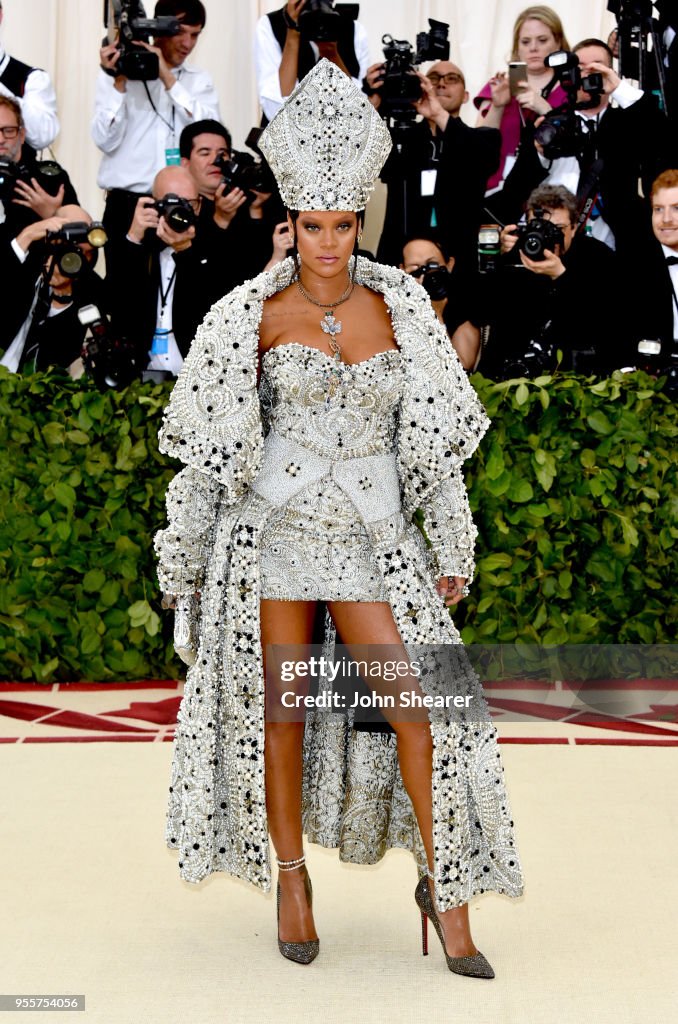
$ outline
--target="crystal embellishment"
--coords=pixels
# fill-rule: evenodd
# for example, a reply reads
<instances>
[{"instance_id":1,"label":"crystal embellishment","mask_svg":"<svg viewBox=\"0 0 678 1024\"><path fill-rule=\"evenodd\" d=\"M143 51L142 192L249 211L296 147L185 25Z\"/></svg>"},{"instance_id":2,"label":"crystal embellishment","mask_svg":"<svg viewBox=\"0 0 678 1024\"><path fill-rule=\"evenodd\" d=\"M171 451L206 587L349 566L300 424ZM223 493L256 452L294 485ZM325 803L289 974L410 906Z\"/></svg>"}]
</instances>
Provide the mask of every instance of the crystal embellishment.
<instances>
[{"instance_id":1,"label":"crystal embellishment","mask_svg":"<svg viewBox=\"0 0 678 1024\"><path fill-rule=\"evenodd\" d=\"M385 122L355 83L333 63L323 58L314 67L289 97L262 134L259 145L276 178L283 203L290 209L302 211L318 210L355 211L364 209L378 175L391 149L391 137Z\"/></svg>"},{"instance_id":2,"label":"crystal embellishment","mask_svg":"<svg viewBox=\"0 0 678 1024\"><path fill-rule=\"evenodd\" d=\"M342 322L337 320L332 312L328 310L325 314L323 319L320 324L323 332L333 337L341 333L342 331Z\"/></svg>"}]
</instances>

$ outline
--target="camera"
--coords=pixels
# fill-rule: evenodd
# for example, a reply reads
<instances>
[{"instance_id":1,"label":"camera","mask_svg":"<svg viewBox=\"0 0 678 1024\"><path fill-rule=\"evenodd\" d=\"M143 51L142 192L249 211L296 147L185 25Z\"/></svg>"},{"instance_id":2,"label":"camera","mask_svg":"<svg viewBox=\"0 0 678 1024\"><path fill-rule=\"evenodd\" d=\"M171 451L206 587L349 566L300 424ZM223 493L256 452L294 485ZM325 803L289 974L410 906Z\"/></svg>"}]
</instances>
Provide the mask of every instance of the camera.
<instances>
[{"instance_id":1,"label":"camera","mask_svg":"<svg viewBox=\"0 0 678 1024\"><path fill-rule=\"evenodd\" d=\"M174 17L164 16L152 19L146 18L143 4L138 0L104 0L104 24L108 33L104 43L116 43L116 34L120 54L116 67L109 72L112 76L123 75L131 80L142 81L156 80L159 76L159 61L157 55L135 45L135 41L150 42L152 37L177 35L180 31L180 21Z\"/></svg>"},{"instance_id":2,"label":"camera","mask_svg":"<svg viewBox=\"0 0 678 1024\"><path fill-rule=\"evenodd\" d=\"M510 379L520 377L533 378L552 371L556 364L556 351L554 345L549 344L542 340L531 340L523 353L505 360L502 367L502 379Z\"/></svg>"},{"instance_id":3,"label":"camera","mask_svg":"<svg viewBox=\"0 0 678 1024\"><path fill-rule=\"evenodd\" d=\"M49 273L51 277L51 270L55 265L65 277L76 278L93 266L87 260L80 247L84 243L89 243L96 251L107 243L107 235L103 226L100 222L69 222L57 231L48 232L45 239L48 255L51 259Z\"/></svg>"},{"instance_id":4,"label":"camera","mask_svg":"<svg viewBox=\"0 0 678 1024\"><path fill-rule=\"evenodd\" d=\"M197 217L191 201L172 193L168 193L161 199L151 205L165 221L169 228L179 234L186 232L196 223Z\"/></svg>"},{"instance_id":5,"label":"camera","mask_svg":"<svg viewBox=\"0 0 678 1024\"><path fill-rule=\"evenodd\" d=\"M269 193L274 193L277 186L271 170L258 147L258 142L263 129L253 128L248 135L245 143L247 147L257 154L257 158L246 152L232 150L230 157L220 156L213 162L221 172L227 191L238 188L245 192L247 201L251 203L255 199L254 192Z\"/></svg>"},{"instance_id":6,"label":"camera","mask_svg":"<svg viewBox=\"0 0 678 1024\"><path fill-rule=\"evenodd\" d=\"M94 379L97 385L102 388L120 388L128 385L141 373L141 360L135 346L125 339L115 337L111 332L110 324L95 305L89 304L78 310L78 318L81 324L88 329L81 355L86 372Z\"/></svg>"},{"instance_id":7,"label":"camera","mask_svg":"<svg viewBox=\"0 0 678 1024\"><path fill-rule=\"evenodd\" d=\"M539 209L534 209L532 218L525 224L519 227L516 233L518 237L517 250L524 253L526 257L534 261L539 262L545 259L545 250L555 252L558 245L564 248L564 235L561 227L554 224L545 216L543 211Z\"/></svg>"},{"instance_id":8,"label":"camera","mask_svg":"<svg viewBox=\"0 0 678 1024\"><path fill-rule=\"evenodd\" d=\"M299 31L304 38L316 42L336 42L340 37L342 30L342 21L348 20L353 21L357 20L359 12L359 4L336 4L331 0L308 0L298 18Z\"/></svg>"},{"instance_id":9,"label":"camera","mask_svg":"<svg viewBox=\"0 0 678 1024\"><path fill-rule=\"evenodd\" d=\"M414 72L422 62L445 60L449 58L450 48L448 36L449 24L429 19L429 32L418 33L416 40L416 52L408 41L395 39L389 34L382 35L382 40L385 63L383 82L378 91L381 97L381 111L385 117L393 120L393 129L406 131L414 125L417 114L412 105L422 97L421 83Z\"/></svg>"},{"instance_id":10,"label":"camera","mask_svg":"<svg viewBox=\"0 0 678 1024\"><path fill-rule=\"evenodd\" d=\"M678 397L678 338L669 343L658 340L641 339L637 345L637 367L654 376L666 376L666 380L663 390L674 402Z\"/></svg>"},{"instance_id":11,"label":"camera","mask_svg":"<svg viewBox=\"0 0 678 1024\"><path fill-rule=\"evenodd\" d=\"M56 196L62 184L66 183L66 174L63 168L55 161L51 160L39 161L32 168L21 162L16 163L9 160L0 158L0 200L4 201L11 200L16 184L20 181L30 184L32 178L36 178L43 189L51 196Z\"/></svg>"},{"instance_id":12,"label":"camera","mask_svg":"<svg viewBox=\"0 0 678 1024\"><path fill-rule=\"evenodd\" d=\"M448 297L448 293L450 280L450 274L446 267L441 265L434 260L413 270L410 274L416 278L421 278L421 282L432 301L438 301Z\"/></svg>"},{"instance_id":13,"label":"camera","mask_svg":"<svg viewBox=\"0 0 678 1024\"><path fill-rule=\"evenodd\" d=\"M535 129L534 140L542 146L545 158L552 160L567 156L579 156L584 150L588 135L576 114L577 110L593 109L599 105L604 91L603 74L595 73L582 77L579 62L576 54L568 51L557 51L547 56L544 62L552 71L567 95L567 101L562 105L545 116L541 124ZM577 102L577 95L580 89L588 93L590 98L586 101Z\"/></svg>"}]
</instances>

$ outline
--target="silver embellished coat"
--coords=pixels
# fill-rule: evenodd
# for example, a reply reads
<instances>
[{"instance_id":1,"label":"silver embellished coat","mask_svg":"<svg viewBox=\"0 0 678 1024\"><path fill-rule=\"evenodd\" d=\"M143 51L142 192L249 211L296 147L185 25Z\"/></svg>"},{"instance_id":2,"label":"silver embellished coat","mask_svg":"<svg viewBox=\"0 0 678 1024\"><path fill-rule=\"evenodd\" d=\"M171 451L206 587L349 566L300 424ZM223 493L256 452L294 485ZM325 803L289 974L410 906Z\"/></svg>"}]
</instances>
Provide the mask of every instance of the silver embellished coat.
<instances>
[{"instance_id":1,"label":"silver embellished coat","mask_svg":"<svg viewBox=\"0 0 678 1024\"><path fill-rule=\"evenodd\" d=\"M200 327L166 409L159 447L185 464L167 489L168 526L155 537L161 589L178 595L202 591L198 661L189 669L175 737L166 834L168 846L179 851L180 877L193 883L220 869L268 890L271 882L264 781L264 687L259 622L258 541L266 521L266 504L250 489L261 465L264 431L257 381L259 328L264 300L287 286L294 277L291 258L236 289L214 305ZM516 897L523 889L496 735L476 680L464 659L459 635L434 586L439 575L472 577L475 534L462 477L462 463L475 449L490 424L422 287L403 272L358 258L355 280L384 296L406 372L397 428L397 464L405 522L421 508L432 553L389 520L373 532L376 559L402 640L407 645L458 645L457 672L476 690L484 712L471 717L432 714L435 878L440 909L462 904L480 892L490 889ZM303 827L310 840L339 850L343 860L374 864L390 846L409 848L423 865L422 841L399 774L394 735L351 730L351 722L340 716L309 713L304 733ZM329 626L325 643L331 646L334 637Z\"/></svg>"}]
</instances>

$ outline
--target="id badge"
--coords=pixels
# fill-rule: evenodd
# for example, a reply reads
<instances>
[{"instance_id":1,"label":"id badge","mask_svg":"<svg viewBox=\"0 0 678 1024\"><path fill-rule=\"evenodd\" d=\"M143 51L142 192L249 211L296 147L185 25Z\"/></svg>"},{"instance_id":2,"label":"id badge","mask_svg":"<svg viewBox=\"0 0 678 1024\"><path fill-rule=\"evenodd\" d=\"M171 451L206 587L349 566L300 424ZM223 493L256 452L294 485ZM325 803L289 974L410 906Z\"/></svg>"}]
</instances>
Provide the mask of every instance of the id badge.
<instances>
[{"instance_id":1,"label":"id badge","mask_svg":"<svg viewBox=\"0 0 678 1024\"><path fill-rule=\"evenodd\" d=\"M437 169L429 169L421 171L421 197L429 197L434 196L437 176Z\"/></svg>"},{"instance_id":2,"label":"id badge","mask_svg":"<svg viewBox=\"0 0 678 1024\"><path fill-rule=\"evenodd\" d=\"M176 147L172 147L165 150L166 166L180 166L181 162L180 149Z\"/></svg>"},{"instance_id":3,"label":"id badge","mask_svg":"<svg viewBox=\"0 0 678 1024\"><path fill-rule=\"evenodd\" d=\"M169 330L165 329L156 328L153 338L151 351L151 355L164 355L168 353L168 344Z\"/></svg>"}]
</instances>

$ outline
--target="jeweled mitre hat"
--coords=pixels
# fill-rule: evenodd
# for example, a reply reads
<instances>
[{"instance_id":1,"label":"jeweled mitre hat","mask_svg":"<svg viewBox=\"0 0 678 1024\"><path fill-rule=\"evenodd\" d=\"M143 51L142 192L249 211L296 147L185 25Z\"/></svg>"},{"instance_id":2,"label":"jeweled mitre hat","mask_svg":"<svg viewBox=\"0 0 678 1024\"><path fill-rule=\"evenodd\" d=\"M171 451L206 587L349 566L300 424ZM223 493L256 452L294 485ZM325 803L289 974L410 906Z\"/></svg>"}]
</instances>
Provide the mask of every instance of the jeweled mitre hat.
<instances>
[{"instance_id":1,"label":"jeweled mitre hat","mask_svg":"<svg viewBox=\"0 0 678 1024\"><path fill-rule=\"evenodd\" d=\"M259 146L275 175L284 204L290 209L305 211L314 210L355 211L364 209L377 177L391 148L390 134L384 122L367 98L347 75L327 59L321 59L287 99L259 139Z\"/></svg>"}]
</instances>

